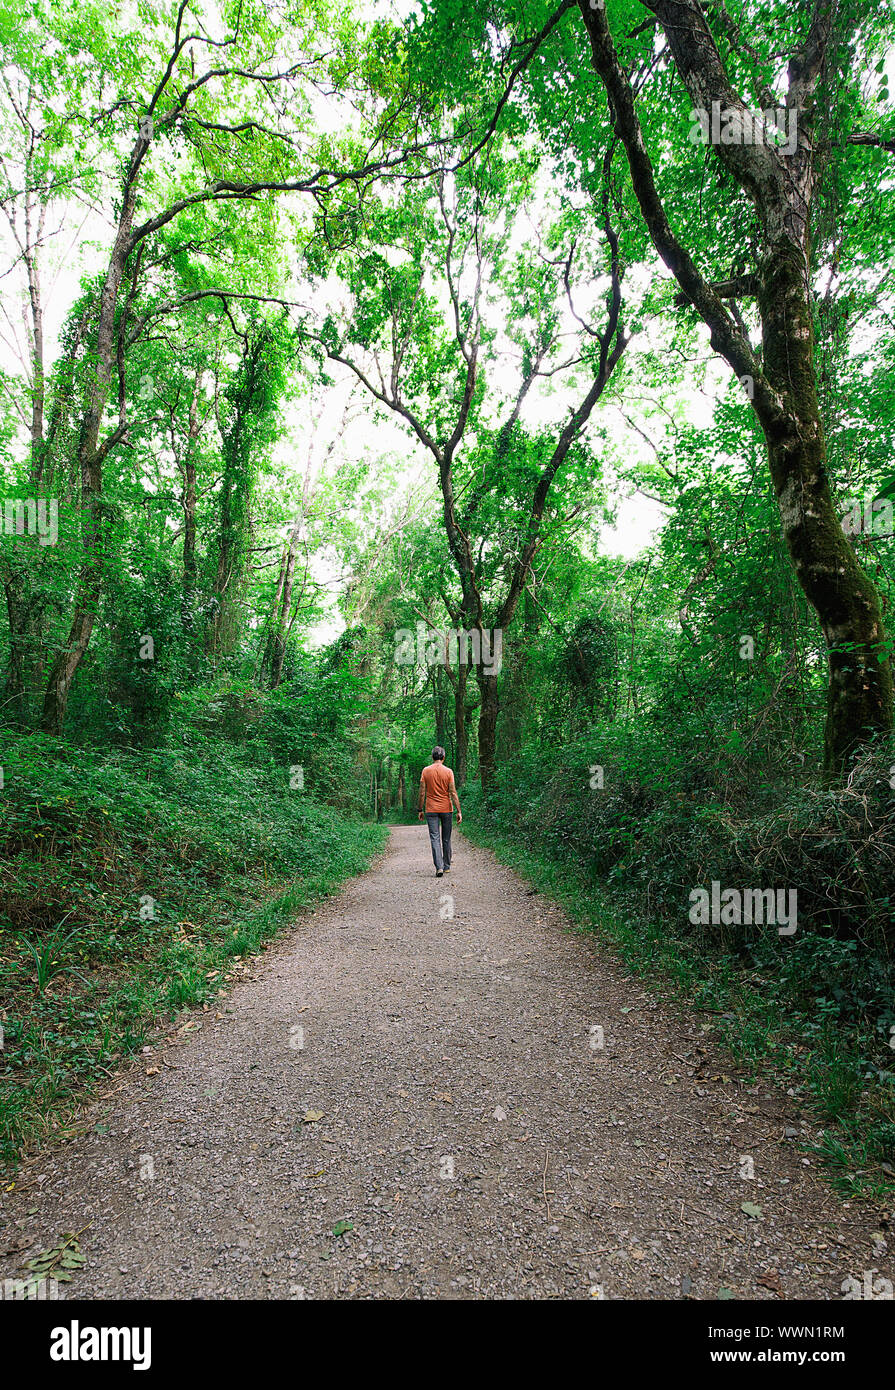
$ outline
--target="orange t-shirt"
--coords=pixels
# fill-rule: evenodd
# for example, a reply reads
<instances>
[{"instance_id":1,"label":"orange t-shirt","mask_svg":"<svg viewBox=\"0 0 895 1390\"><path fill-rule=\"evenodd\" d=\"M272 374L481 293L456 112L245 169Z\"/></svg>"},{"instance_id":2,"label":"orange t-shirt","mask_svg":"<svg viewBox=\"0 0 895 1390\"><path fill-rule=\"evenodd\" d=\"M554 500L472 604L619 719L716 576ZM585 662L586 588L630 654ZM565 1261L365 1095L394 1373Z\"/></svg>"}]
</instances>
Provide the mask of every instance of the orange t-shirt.
<instances>
[{"instance_id":1,"label":"orange t-shirt","mask_svg":"<svg viewBox=\"0 0 895 1390\"><path fill-rule=\"evenodd\" d=\"M425 810L432 813L452 811L452 807L449 792L454 789L454 774L441 760L427 766L422 770L420 786L422 790Z\"/></svg>"}]
</instances>

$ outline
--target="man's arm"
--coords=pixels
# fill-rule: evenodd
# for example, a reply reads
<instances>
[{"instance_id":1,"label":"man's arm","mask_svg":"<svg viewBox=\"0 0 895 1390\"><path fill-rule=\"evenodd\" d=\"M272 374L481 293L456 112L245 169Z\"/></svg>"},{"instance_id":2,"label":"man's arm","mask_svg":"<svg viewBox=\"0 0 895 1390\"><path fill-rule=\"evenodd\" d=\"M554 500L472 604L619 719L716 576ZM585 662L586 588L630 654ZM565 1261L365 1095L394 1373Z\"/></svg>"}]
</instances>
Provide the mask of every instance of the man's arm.
<instances>
[{"instance_id":1,"label":"man's arm","mask_svg":"<svg viewBox=\"0 0 895 1390\"><path fill-rule=\"evenodd\" d=\"M462 822L462 814L453 774L452 772L449 793L450 798L456 809L457 813L458 824Z\"/></svg>"}]
</instances>

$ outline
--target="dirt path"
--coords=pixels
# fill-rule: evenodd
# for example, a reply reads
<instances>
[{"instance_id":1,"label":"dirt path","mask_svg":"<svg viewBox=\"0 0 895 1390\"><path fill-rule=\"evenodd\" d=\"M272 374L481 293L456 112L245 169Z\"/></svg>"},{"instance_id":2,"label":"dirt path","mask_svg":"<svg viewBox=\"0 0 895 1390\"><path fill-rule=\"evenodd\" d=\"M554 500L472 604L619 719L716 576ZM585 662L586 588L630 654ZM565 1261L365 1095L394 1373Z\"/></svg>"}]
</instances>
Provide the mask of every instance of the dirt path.
<instances>
[{"instance_id":1,"label":"dirt path","mask_svg":"<svg viewBox=\"0 0 895 1390\"><path fill-rule=\"evenodd\" d=\"M673 1016L588 939L563 930L564 920L508 870L458 836L454 871L435 880L424 828L395 828L384 860L248 966L248 975L214 1011L184 1016L194 1026L167 1039L91 1111L89 1134L38 1159L0 1209L0 1277L19 1277L21 1261L75 1230L89 1261L69 1287L71 1297L576 1297L715 1298L723 1287L744 1299L842 1298L842 1280L872 1270L892 1279L892 1257L873 1237L879 1216L870 1206L842 1206L783 1131L800 1127L782 1096L722 1080L724 1066L697 1053L704 1016Z\"/></svg>"}]
</instances>

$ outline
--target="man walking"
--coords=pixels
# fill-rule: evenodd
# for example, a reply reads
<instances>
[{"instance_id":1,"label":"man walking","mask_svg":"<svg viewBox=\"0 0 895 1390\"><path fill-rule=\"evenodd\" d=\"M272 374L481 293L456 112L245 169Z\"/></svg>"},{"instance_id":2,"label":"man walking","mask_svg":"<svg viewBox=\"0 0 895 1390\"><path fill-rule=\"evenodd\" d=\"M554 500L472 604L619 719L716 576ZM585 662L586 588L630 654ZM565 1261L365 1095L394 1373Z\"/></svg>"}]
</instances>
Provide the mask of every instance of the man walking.
<instances>
[{"instance_id":1,"label":"man walking","mask_svg":"<svg viewBox=\"0 0 895 1390\"><path fill-rule=\"evenodd\" d=\"M420 782L418 819L422 821L424 812L428 826L436 877L443 877L443 872L451 867L452 804L456 807L458 824L462 823L462 814L456 789L453 771L444 764L445 749L437 745L432 752L432 763L423 769Z\"/></svg>"}]
</instances>

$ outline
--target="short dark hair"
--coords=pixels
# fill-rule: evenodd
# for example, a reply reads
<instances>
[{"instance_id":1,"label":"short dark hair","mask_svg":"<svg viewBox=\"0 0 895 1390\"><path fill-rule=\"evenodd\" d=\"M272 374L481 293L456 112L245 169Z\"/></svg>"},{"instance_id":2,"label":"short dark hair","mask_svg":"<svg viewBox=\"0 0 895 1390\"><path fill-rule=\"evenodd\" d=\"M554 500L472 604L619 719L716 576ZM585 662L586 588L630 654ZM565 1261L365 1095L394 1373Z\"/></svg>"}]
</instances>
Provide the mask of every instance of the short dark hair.
<instances>
[{"instance_id":1,"label":"short dark hair","mask_svg":"<svg viewBox=\"0 0 895 1390\"><path fill-rule=\"evenodd\" d=\"M440 760L444 760L446 755L444 747L439 746L435 746L432 751L432 757L433 761Z\"/></svg>"}]
</instances>

